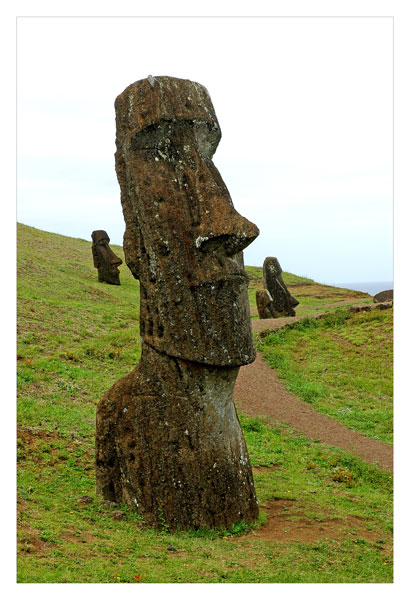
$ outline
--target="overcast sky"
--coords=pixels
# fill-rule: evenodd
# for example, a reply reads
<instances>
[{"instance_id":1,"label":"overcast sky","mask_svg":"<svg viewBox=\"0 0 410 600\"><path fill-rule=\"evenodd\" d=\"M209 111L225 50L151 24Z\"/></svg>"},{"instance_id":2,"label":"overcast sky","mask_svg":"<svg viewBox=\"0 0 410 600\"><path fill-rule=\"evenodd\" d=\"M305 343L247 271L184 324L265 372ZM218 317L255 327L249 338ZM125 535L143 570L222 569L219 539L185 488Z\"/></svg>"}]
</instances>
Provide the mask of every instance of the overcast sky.
<instances>
[{"instance_id":1,"label":"overcast sky","mask_svg":"<svg viewBox=\"0 0 410 600\"><path fill-rule=\"evenodd\" d=\"M228 187L237 210L258 225L261 235L245 252L245 264L262 265L265 256L277 256L284 270L328 283L341 282L389 281L393 279L393 43L392 18L24 18L18 19L17 38L18 120L18 166L17 217L20 222L50 231L91 240L91 230L106 229L113 243L122 244L124 225L114 165L115 139L114 99L131 83L152 74L179 77L201 82L210 93L222 131L222 139L213 159Z\"/></svg>"}]
</instances>

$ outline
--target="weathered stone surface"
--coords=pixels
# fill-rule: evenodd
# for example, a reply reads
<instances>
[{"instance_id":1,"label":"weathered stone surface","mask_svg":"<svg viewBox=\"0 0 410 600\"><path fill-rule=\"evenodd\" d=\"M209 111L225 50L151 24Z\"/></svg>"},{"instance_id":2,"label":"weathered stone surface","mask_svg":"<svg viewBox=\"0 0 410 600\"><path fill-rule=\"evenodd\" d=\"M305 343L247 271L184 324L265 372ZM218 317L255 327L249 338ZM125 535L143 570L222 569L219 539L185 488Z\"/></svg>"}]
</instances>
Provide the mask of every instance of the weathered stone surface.
<instances>
[{"instance_id":1,"label":"weathered stone surface","mask_svg":"<svg viewBox=\"0 0 410 600\"><path fill-rule=\"evenodd\" d=\"M393 299L393 289L389 289L391 290L385 290L380 292L374 296L373 301L376 303L381 302L392 301Z\"/></svg>"},{"instance_id":2,"label":"weathered stone surface","mask_svg":"<svg viewBox=\"0 0 410 600\"><path fill-rule=\"evenodd\" d=\"M274 310L274 304L272 298L270 294L267 290L263 289L264 290L257 290L256 295L256 301L258 313L260 319L273 318L282 316Z\"/></svg>"},{"instance_id":3,"label":"weathered stone surface","mask_svg":"<svg viewBox=\"0 0 410 600\"><path fill-rule=\"evenodd\" d=\"M117 140L116 167L125 222L124 249L127 264L135 277L140 280L140 330L142 338L142 356L139 364L130 374L116 382L100 401L97 412L96 456L97 490L107 500L135 505L149 523L157 527L166 522L170 528L227 527L241 520L249 522L257 518L258 508L248 454L232 398L233 388L239 366L253 361L255 357L247 292L248 281L243 266L242 250L259 234L257 227L236 212L227 189L212 160L221 133L210 98L205 88L198 83L167 77L150 77L129 86L116 100Z\"/></svg>"},{"instance_id":4,"label":"weathered stone surface","mask_svg":"<svg viewBox=\"0 0 410 600\"><path fill-rule=\"evenodd\" d=\"M265 289L268 294L259 293L259 304L257 299L257 303L259 318L267 318L289 316L296 316L294 309L299 303L290 293L285 284L282 277L282 271L278 259L274 257L267 257L264 262L263 267L263 280ZM259 305L262 307L260 312ZM262 316L260 315L269 315L270 316Z\"/></svg>"},{"instance_id":5,"label":"weathered stone surface","mask_svg":"<svg viewBox=\"0 0 410 600\"><path fill-rule=\"evenodd\" d=\"M109 246L110 239L106 231L102 230L97 230L92 232L91 236L93 241L92 246L92 251L94 267L98 269L98 279L100 282L104 282L115 285L120 285L119 272L118 266L122 264L122 260L117 256L114 253Z\"/></svg>"},{"instance_id":6,"label":"weathered stone surface","mask_svg":"<svg viewBox=\"0 0 410 600\"><path fill-rule=\"evenodd\" d=\"M126 520L126 513L123 511L117 510L119 511L113 511L112 515L115 521L116 520Z\"/></svg>"},{"instance_id":7,"label":"weathered stone surface","mask_svg":"<svg viewBox=\"0 0 410 600\"><path fill-rule=\"evenodd\" d=\"M349 311L353 313L366 312L368 312L372 310L372 307L367 305L363 305L359 306L352 306L348 308Z\"/></svg>"},{"instance_id":8,"label":"weathered stone surface","mask_svg":"<svg viewBox=\"0 0 410 600\"><path fill-rule=\"evenodd\" d=\"M376 308L380 310L392 309L393 303L391 302L387 302L385 303L381 303L376 305Z\"/></svg>"},{"instance_id":9,"label":"weathered stone surface","mask_svg":"<svg viewBox=\"0 0 410 600\"><path fill-rule=\"evenodd\" d=\"M78 501L82 504L90 504L94 501L92 497L85 495L83 496L81 496Z\"/></svg>"}]
</instances>

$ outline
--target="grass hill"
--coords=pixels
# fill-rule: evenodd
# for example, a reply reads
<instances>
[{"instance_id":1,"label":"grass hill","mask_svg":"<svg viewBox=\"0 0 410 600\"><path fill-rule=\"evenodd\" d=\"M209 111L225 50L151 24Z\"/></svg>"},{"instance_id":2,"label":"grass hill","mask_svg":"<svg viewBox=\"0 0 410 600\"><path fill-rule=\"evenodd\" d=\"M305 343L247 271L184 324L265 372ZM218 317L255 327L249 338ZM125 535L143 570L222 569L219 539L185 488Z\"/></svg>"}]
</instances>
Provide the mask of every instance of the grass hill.
<instances>
[{"instance_id":1,"label":"grass hill","mask_svg":"<svg viewBox=\"0 0 410 600\"><path fill-rule=\"evenodd\" d=\"M99 283L91 254L91 242L50 233L18 224L18 293L17 371L18 393L17 433L18 483L18 582L86 582L90 583L127 582L386 582L392 581L392 554L391 475L336 448L325 446L292 431L283 423L271 428L261 419L240 416L250 454L259 501L263 508L257 528L271 514L276 528L267 538L239 523L230 531L201 531L172 534L147 528L139 515L125 506L108 506L95 494L94 451L95 409L99 398L114 381L134 367L140 356L139 327L139 287L124 264L121 269L121 287ZM314 315L319 308L337 299L346 302L371 301L368 295L331 288L287 273L283 278L300 302L299 315ZM246 267L251 278L250 297L252 307L255 291L261 283L261 268ZM299 354L310 344L316 344L316 338L300 344L293 338L281 341L283 353L287 343ZM342 340L359 350L365 334L361 328ZM371 338L375 348L386 343L378 330ZM285 364L289 354L274 359L270 353L267 359ZM265 352L271 352L272 339L264 338ZM123 259L122 247L113 245L114 252ZM322 401L321 410L329 410L327 397ZM303 377L321 376L318 370ZM339 372L347 367L340 362Z\"/></svg>"}]
</instances>

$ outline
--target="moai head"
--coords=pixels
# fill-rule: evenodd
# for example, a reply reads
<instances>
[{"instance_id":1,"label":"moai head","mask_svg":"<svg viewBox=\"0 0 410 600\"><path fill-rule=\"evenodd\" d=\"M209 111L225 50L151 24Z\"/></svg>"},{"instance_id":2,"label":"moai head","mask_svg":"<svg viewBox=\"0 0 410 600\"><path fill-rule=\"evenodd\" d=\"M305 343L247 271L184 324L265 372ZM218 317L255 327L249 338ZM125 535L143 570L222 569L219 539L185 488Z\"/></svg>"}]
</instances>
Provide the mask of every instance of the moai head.
<instances>
[{"instance_id":1,"label":"moai head","mask_svg":"<svg viewBox=\"0 0 410 600\"><path fill-rule=\"evenodd\" d=\"M119 272L118 266L122 264L122 260L117 256L114 253L109 246L110 239L107 233L103 230L97 230L92 232L91 236L93 241L92 246L92 252L94 264L94 267L98 269L98 280L104 282L115 285L120 285Z\"/></svg>"},{"instance_id":2,"label":"moai head","mask_svg":"<svg viewBox=\"0 0 410 600\"><path fill-rule=\"evenodd\" d=\"M209 365L222 366L237 366L251 362L255 357L247 292L248 280L243 267L242 250L260 234L257 227L235 211L228 190L211 159L222 135L207 89L197 83L176 78L150 77L128 86L115 102L117 131L116 170L121 189L121 198L125 222L124 247L126 262L134 276L140 280L140 328L142 337L149 345L171 356Z\"/></svg>"},{"instance_id":3,"label":"moai head","mask_svg":"<svg viewBox=\"0 0 410 600\"><path fill-rule=\"evenodd\" d=\"M279 316L284 315L295 316L294 307L298 305L299 303L290 293L285 284L282 277L282 271L278 259L274 257L267 257L264 262L263 267L263 276L264 286L272 298L273 303L272 308Z\"/></svg>"}]
</instances>

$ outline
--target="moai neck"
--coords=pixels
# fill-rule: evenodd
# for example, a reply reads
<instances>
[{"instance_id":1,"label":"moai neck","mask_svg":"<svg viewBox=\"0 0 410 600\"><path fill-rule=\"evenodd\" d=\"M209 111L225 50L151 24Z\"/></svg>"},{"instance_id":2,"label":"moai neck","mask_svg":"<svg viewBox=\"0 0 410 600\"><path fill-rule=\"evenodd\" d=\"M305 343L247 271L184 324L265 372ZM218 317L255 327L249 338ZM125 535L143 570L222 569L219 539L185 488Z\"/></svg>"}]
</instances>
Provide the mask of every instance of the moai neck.
<instances>
[{"instance_id":1,"label":"moai neck","mask_svg":"<svg viewBox=\"0 0 410 600\"><path fill-rule=\"evenodd\" d=\"M162 352L143 342L141 359L138 366L138 371L144 395L164 396L169 398L181 396L189 396L201 406L207 407L209 403L213 404L215 409L221 410L228 402L232 402L233 390L239 367L225 367L209 366L169 356Z\"/></svg>"}]
</instances>

